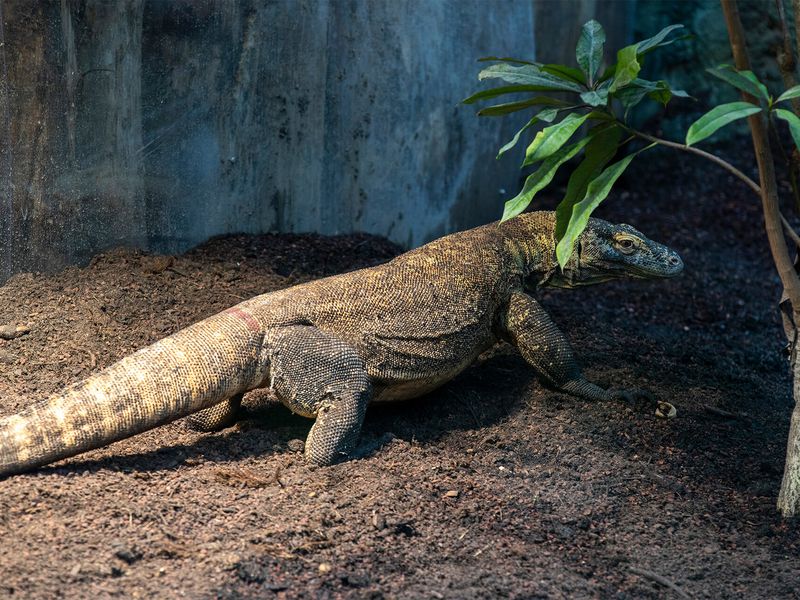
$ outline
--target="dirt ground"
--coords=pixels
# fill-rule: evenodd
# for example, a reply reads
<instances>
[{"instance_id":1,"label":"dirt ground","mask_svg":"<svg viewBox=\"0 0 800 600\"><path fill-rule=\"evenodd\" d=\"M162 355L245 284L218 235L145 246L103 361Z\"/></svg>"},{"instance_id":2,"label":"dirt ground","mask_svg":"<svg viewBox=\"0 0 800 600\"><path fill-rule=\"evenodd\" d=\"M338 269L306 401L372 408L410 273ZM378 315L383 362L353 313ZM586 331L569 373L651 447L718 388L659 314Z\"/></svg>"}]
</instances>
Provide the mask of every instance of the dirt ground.
<instances>
[{"instance_id":1,"label":"dirt ground","mask_svg":"<svg viewBox=\"0 0 800 600\"><path fill-rule=\"evenodd\" d=\"M620 282L582 290L545 293L543 302L570 337L589 378L605 385L644 386L679 409L675 420L657 419L647 403L590 403L542 388L513 349L502 346L444 388L416 401L372 408L366 418L361 459L324 469L306 467L297 449L311 422L291 415L264 392L250 394L248 419L219 434L194 433L181 421L40 471L0 480L0 597L23 598L340 598L680 598L679 593L654 581L652 573L667 579L692 598L800 598L800 524L783 521L774 511L792 402L776 302L778 291L755 198L713 167L654 154L644 166L640 191L621 189L601 215L630 223L682 252L686 276L669 282ZM398 249L378 238L269 235L219 238L175 259L117 250L53 276L21 274L0 288L0 322L29 325L30 334L0 344L0 412L8 414L196 320L251 296L313 278L388 260Z\"/></svg>"}]
</instances>

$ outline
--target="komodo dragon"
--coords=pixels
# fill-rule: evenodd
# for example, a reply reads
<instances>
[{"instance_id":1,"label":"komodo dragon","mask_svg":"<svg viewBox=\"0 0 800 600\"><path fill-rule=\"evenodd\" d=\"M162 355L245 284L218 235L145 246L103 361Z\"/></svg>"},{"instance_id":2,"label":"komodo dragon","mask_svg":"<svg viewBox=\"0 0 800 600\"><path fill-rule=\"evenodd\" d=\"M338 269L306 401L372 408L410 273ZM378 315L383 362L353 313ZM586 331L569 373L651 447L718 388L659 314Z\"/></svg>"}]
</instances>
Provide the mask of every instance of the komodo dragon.
<instances>
[{"instance_id":1,"label":"komodo dragon","mask_svg":"<svg viewBox=\"0 0 800 600\"><path fill-rule=\"evenodd\" d=\"M355 448L368 402L413 398L434 390L460 373L484 351L502 339L513 343L542 380L561 391L592 400L608 400L625 395L624 391L605 390L583 378L567 340L530 293L541 287L576 287L624 277L648 279L676 276L684 267L676 252L652 241L633 228L591 218L563 272L555 261L554 212L536 212L443 237L378 266L325 278L252 298L195 324L138 351L79 383L0 421L0 475L21 472L123 439L193 413L197 428L215 431L233 423L244 392L267 386L294 412L314 419L304 452L308 462L326 466L346 456Z\"/></svg>"}]
</instances>

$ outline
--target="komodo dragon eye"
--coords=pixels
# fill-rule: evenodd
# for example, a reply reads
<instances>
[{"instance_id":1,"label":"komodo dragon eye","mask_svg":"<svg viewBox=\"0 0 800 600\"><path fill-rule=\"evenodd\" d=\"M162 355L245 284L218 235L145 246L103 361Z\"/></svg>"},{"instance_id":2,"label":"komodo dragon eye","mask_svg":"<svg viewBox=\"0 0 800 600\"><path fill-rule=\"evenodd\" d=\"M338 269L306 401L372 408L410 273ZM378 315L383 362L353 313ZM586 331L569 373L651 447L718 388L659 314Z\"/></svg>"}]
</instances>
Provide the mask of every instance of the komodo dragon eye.
<instances>
[{"instance_id":1,"label":"komodo dragon eye","mask_svg":"<svg viewBox=\"0 0 800 600\"><path fill-rule=\"evenodd\" d=\"M629 254L633 252L635 248L635 244L634 240L628 237L622 237L615 240L616 244L619 249L625 254Z\"/></svg>"}]
</instances>

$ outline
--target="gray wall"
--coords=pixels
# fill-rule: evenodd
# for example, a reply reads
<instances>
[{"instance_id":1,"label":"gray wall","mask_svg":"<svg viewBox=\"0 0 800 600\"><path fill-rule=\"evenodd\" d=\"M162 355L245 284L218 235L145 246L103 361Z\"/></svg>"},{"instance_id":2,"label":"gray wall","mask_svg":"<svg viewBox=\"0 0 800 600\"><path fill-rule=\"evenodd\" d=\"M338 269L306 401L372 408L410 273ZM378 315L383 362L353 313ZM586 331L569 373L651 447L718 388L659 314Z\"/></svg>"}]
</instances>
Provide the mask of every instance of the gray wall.
<instances>
[{"instance_id":1,"label":"gray wall","mask_svg":"<svg viewBox=\"0 0 800 600\"><path fill-rule=\"evenodd\" d=\"M68 0L32 3L25 0L6 0L1 4L3 44L0 48L0 217L3 277L18 270L52 269L84 260L103 248L127 244L162 252L179 252L214 235L231 232L316 231L328 234L361 230L383 235L410 247L448 231L487 221L499 214L500 190L517 186L517 160L494 161L494 151L515 129L516 119L483 120L458 102L477 87L475 58L489 53L533 55L533 6L530 0L197 0Z\"/></svg>"}]
</instances>

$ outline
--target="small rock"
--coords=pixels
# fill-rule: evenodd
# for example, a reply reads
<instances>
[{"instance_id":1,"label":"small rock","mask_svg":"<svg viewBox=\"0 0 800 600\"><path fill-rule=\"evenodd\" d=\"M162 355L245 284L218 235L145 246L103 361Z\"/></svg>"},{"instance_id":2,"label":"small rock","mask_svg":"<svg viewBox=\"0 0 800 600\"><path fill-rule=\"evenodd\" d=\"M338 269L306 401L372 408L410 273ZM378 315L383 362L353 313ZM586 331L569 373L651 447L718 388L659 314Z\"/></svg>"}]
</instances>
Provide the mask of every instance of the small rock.
<instances>
[{"instance_id":1,"label":"small rock","mask_svg":"<svg viewBox=\"0 0 800 600\"><path fill-rule=\"evenodd\" d=\"M217 559L221 565L221 568L226 571L235 570L241 561L241 557L237 554L232 552L224 552L217 555Z\"/></svg>"},{"instance_id":2,"label":"small rock","mask_svg":"<svg viewBox=\"0 0 800 600\"><path fill-rule=\"evenodd\" d=\"M357 588L362 588L368 586L370 582L369 578L363 575L347 574L340 578L341 582L346 586Z\"/></svg>"},{"instance_id":3,"label":"small rock","mask_svg":"<svg viewBox=\"0 0 800 600\"><path fill-rule=\"evenodd\" d=\"M319 573L324 575L325 574L330 573L332 570L332 566L328 563L324 562L319 564L318 569Z\"/></svg>"},{"instance_id":4,"label":"small rock","mask_svg":"<svg viewBox=\"0 0 800 600\"><path fill-rule=\"evenodd\" d=\"M117 541L112 544L112 550L115 556L126 563L130 565L142 558L142 553L137 549L121 541Z\"/></svg>"},{"instance_id":5,"label":"small rock","mask_svg":"<svg viewBox=\"0 0 800 600\"><path fill-rule=\"evenodd\" d=\"M77 563L70 571L70 575L74 577L78 576L81 571L82 567L80 563Z\"/></svg>"},{"instance_id":6,"label":"small rock","mask_svg":"<svg viewBox=\"0 0 800 600\"><path fill-rule=\"evenodd\" d=\"M377 512L378 511L373 511L372 518L372 524L376 529L381 530L385 529L386 525L386 521L385 517Z\"/></svg>"},{"instance_id":7,"label":"small rock","mask_svg":"<svg viewBox=\"0 0 800 600\"><path fill-rule=\"evenodd\" d=\"M295 438L288 441L287 443L287 447L290 451L300 453L304 452L305 445L304 441L300 439Z\"/></svg>"},{"instance_id":8,"label":"small rock","mask_svg":"<svg viewBox=\"0 0 800 600\"><path fill-rule=\"evenodd\" d=\"M12 364L16 362L17 356L11 353L6 351L0 350L0 364Z\"/></svg>"},{"instance_id":9,"label":"small rock","mask_svg":"<svg viewBox=\"0 0 800 600\"><path fill-rule=\"evenodd\" d=\"M458 490L448 490L444 495L444 497L449 498L456 498L460 495Z\"/></svg>"},{"instance_id":10,"label":"small rock","mask_svg":"<svg viewBox=\"0 0 800 600\"><path fill-rule=\"evenodd\" d=\"M655 413L656 417L663 418L672 419L677 415L677 411L675 407L671 404L667 402L659 401Z\"/></svg>"},{"instance_id":11,"label":"small rock","mask_svg":"<svg viewBox=\"0 0 800 600\"><path fill-rule=\"evenodd\" d=\"M565 525L560 525L562 526L557 527L555 532L558 537L563 540L568 540L574 537L574 533L575 533L573 529Z\"/></svg>"},{"instance_id":12,"label":"small rock","mask_svg":"<svg viewBox=\"0 0 800 600\"><path fill-rule=\"evenodd\" d=\"M26 326L22 325L14 325L8 324L0 326L0 338L7 340L12 340L16 338L26 334L30 332L30 328Z\"/></svg>"}]
</instances>

